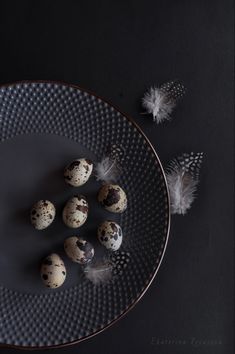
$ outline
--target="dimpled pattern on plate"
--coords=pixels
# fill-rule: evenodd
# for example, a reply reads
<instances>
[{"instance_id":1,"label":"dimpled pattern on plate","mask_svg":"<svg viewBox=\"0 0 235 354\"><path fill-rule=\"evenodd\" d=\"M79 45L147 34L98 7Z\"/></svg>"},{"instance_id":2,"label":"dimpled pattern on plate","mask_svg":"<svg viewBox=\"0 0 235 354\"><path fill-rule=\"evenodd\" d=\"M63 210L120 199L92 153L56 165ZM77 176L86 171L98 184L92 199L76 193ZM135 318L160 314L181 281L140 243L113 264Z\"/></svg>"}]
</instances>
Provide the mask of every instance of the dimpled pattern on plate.
<instances>
[{"instance_id":1,"label":"dimpled pattern on plate","mask_svg":"<svg viewBox=\"0 0 235 354\"><path fill-rule=\"evenodd\" d=\"M119 181L128 194L128 209L121 217L121 224L125 232L122 250L130 252L130 261L122 273L112 283L95 287L87 280L82 281L79 285L69 289L54 291L48 294L35 294L17 292L0 286L0 342L9 345L37 347L60 345L81 339L102 329L116 319L135 303L151 280L161 260L166 243L169 224L169 207L167 190L163 173L160 165L156 156L143 136L133 124L110 105L98 98L77 88L62 84L54 83L39 82L14 84L0 88L0 123L1 141L23 134L38 133L56 134L80 142L100 159L111 143L121 145L125 150L128 161Z\"/></svg>"}]
</instances>

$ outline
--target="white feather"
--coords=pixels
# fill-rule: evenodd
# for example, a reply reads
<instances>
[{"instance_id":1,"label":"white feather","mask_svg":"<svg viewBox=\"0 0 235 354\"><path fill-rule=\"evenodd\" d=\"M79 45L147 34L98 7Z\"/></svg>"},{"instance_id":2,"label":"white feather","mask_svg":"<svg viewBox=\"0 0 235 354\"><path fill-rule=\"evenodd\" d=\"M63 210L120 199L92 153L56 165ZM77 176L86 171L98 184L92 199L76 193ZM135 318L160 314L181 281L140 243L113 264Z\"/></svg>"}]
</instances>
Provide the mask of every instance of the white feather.
<instances>
[{"instance_id":1,"label":"white feather","mask_svg":"<svg viewBox=\"0 0 235 354\"><path fill-rule=\"evenodd\" d=\"M199 153L195 154L193 152L189 154L185 154L171 161L167 170L166 176L169 190L170 197L171 211L172 214L185 214L191 206L195 198L195 194L199 180L199 172L202 161L203 153Z\"/></svg>"},{"instance_id":2,"label":"white feather","mask_svg":"<svg viewBox=\"0 0 235 354\"><path fill-rule=\"evenodd\" d=\"M191 205L195 198L195 193L198 182L193 179L190 174L180 171L173 171L167 175L167 180L169 189L171 208L171 214L185 214L191 206Z\"/></svg>"},{"instance_id":3,"label":"white feather","mask_svg":"<svg viewBox=\"0 0 235 354\"><path fill-rule=\"evenodd\" d=\"M120 170L119 166L116 161L108 157L104 157L101 161L96 164L95 169L95 175L97 180L102 180L100 181L108 182L115 181L117 178Z\"/></svg>"},{"instance_id":4,"label":"white feather","mask_svg":"<svg viewBox=\"0 0 235 354\"><path fill-rule=\"evenodd\" d=\"M168 94L159 88L155 87L151 87L145 94L142 100L143 107L146 109L147 113L152 114L153 116L153 121L157 123L161 123L166 120L170 120L170 115L175 107L176 103L174 100L170 99L169 98Z\"/></svg>"},{"instance_id":5,"label":"white feather","mask_svg":"<svg viewBox=\"0 0 235 354\"><path fill-rule=\"evenodd\" d=\"M142 100L143 107L145 108L147 113L152 114L154 122L159 123L170 119L170 116L177 103L184 95L186 90L183 84L177 80L173 81L170 81L163 84L159 87L151 87L145 94Z\"/></svg>"},{"instance_id":6,"label":"white feather","mask_svg":"<svg viewBox=\"0 0 235 354\"><path fill-rule=\"evenodd\" d=\"M112 264L108 261L105 262L91 265L87 265L84 270L85 275L87 279L91 281L94 285L98 285L98 284L107 282L111 280L112 276L112 268L113 268Z\"/></svg>"}]
</instances>

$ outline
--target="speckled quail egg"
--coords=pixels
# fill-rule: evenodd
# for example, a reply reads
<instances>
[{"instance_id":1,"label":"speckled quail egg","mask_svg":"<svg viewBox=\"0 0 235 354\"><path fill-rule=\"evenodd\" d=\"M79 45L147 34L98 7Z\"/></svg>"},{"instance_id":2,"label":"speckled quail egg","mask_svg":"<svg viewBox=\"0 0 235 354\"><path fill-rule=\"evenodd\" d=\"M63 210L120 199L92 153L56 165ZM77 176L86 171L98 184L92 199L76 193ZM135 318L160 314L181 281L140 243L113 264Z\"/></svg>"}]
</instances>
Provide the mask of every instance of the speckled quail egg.
<instances>
[{"instance_id":1,"label":"speckled quail egg","mask_svg":"<svg viewBox=\"0 0 235 354\"><path fill-rule=\"evenodd\" d=\"M66 225L71 228L77 228L83 225L85 222L87 218L88 214L88 203L84 197L80 195L78 196L74 196L73 198L69 199L65 206L63 210L63 220Z\"/></svg>"},{"instance_id":2,"label":"speckled quail egg","mask_svg":"<svg viewBox=\"0 0 235 354\"><path fill-rule=\"evenodd\" d=\"M76 187L81 186L87 182L92 172L93 168L93 163L88 159L84 158L80 158L75 160L68 165L65 169L64 174L65 181L72 186Z\"/></svg>"},{"instance_id":3,"label":"speckled quail egg","mask_svg":"<svg viewBox=\"0 0 235 354\"><path fill-rule=\"evenodd\" d=\"M58 254L52 253L43 260L41 267L41 278L46 287L53 288L57 288L61 286L64 282L66 278L66 269L63 261Z\"/></svg>"},{"instance_id":4,"label":"speckled quail egg","mask_svg":"<svg viewBox=\"0 0 235 354\"><path fill-rule=\"evenodd\" d=\"M125 193L122 188L118 185L114 184L104 184L100 189L98 195L98 200L105 208L107 210L111 212L117 213L121 213L125 211L127 207L127 198Z\"/></svg>"},{"instance_id":5,"label":"speckled quail egg","mask_svg":"<svg viewBox=\"0 0 235 354\"><path fill-rule=\"evenodd\" d=\"M55 218L56 210L54 206L50 201L46 200L41 200L36 203L33 206L31 210L30 216L32 225L38 230L42 230L46 228L53 222L54 218Z\"/></svg>"},{"instance_id":6,"label":"speckled quail egg","mask_svg":"<svg viewBox=\"0 0 235 354\"><path fill-rule=\"evenodd\" d=\"M68 238L67 238L64 243L64 248L67 255L72 261L82 264L86 264L86 263L90 262L94 255L94 249L91 243L79 237L73 236Z\"/></svg>"},{"instance_id":7,"label":"speckled quail egg","mask_svg":"<svg viewBox=\"0 0 235 354\"><path fill-rule=\"evenodd\" d=\"M123 237L121 226L115 222L107 220L102 223L98 228L98 238L102 245L103 245L109 250L116 251L120 248L122 241L122 235Z\"/></svg>"}]
</instances>

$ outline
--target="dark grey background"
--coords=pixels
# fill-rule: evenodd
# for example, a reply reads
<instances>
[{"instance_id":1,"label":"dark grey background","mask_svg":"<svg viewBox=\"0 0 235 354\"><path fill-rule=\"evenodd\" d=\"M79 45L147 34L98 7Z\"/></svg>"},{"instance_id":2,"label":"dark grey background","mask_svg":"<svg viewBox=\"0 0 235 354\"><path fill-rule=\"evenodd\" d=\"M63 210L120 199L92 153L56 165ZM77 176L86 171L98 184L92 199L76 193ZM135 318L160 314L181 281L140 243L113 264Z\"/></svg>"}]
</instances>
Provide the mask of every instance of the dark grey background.
<instances>
[{"instance_id":1,"label":"dark grey background","mask_svg":"<svg viewBox=\"0 0 235 354\"><path fill-rule=\"evenodd\" d=\"M173 216L170 239L165 257L157 277L148 292L136 307L123 319L111 328L94 338L75 346L53 351L60 353L146 354L159 353L173 353L228 354L233 353L233 151L234 126L233 103L233 3L229 0L179 0L71 1L0 1L0 83L26 79L43 79L60 80L80 85L104 97L132 116L143 129L155 147L163 163L183 151L203 151L205 155L198 197L188 215L184 217ZM175 78L182 80L188 88L188 93L173 115L173 121L156 127L147 116L141 116L140 98L148 87ZM1 348L0 353L12 353L17 351Z\"/></svg>"}]
</instances>

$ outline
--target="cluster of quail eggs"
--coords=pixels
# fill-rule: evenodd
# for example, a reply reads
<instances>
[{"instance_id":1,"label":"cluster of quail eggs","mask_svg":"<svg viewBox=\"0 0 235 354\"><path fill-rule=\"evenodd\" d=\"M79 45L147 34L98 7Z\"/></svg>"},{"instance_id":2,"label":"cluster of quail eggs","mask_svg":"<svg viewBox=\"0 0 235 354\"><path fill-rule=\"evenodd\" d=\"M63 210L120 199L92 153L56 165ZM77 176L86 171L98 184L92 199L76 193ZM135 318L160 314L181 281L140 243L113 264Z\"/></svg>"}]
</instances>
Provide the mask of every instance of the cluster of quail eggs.
<instances>
[{"instance_id":1,"label":"cluster of quail eggs","mask_svg":"<svg viewBox=\"0 0 235 354\"><path fill-rule=\"evenodd\" d=\"M46 287L53 288L58 288L63 284L66 278L66 269L63 260L58 254L52 253L43 260L41 267L41 278ZM65 225L70 228L75 229L79 228L86 222L89 211L89 206L85 197L81 195L76 195L67 201L63 209L62 217ZM127 207L127 199L126 194L122 188L116 184L103 184L98 193L98 200L107 211L114 213L123 213ZM94 247L91 243L75 234L67 238L64 242L64 250L69 259L84 266L91 261L95 253ZM91 176L93 169L93 163L89 160L85 158L81 158L73 161L65 168L64 175L65 182L74 187L79 187L85 184ZM122 243L123 233L120 225L112 220L106 220L99 225L97 232L97 237L101 244L110 251L117 251L120 247ZM49 227L53 222L56 216L56 208L50 200L40 200L33 205L30 215L32 224L36 230L43 230Z\"/></svg>"}]
</instances>

